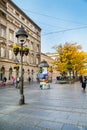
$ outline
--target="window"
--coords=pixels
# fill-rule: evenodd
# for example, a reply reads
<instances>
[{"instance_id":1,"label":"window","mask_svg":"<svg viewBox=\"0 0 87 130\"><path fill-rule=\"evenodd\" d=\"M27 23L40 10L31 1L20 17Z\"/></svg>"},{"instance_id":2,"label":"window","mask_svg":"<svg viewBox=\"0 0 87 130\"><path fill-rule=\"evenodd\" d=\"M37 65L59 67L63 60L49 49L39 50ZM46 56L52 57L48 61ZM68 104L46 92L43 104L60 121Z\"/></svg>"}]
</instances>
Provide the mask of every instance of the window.
<instances>
[{"instance_id":1,"label":"window","mask_svg":"<svg viewBox=\"0 0 87 130\"><path fill-rule=\"evenodd\" d=\"M12 23L14 22L14 18L13 20L12 16L7 16L7 20Z\"/></svg>"},{"instance_id":2,"label":"window","mask_svg":"<svg viewBox=\"0 0 87 130\"><path fill-rule=\"evenodd\" d=\"M8 10L12 13L13 12L13 8L9 5L8 6Z\"/></svg>"},{"instance_id":3,"label":"window","mask_svg":"<svg viewBox=\"0 0 87 130\"><path fill-rule=\"evenodd\" d=\"M20 23L16 21L15 20L15 25L19 27L20 25Z\"/></svg>"},{"instance_id":4,"label":"window","mask_svg":"<svg viewBox=\"0 0 87 130\"><path fill-rule=\"evenodd\" d=\"M15 37L15 42L18 43L18 39L19 38Z\"/></svg>"},{"instance_id":5,"label":"window","mask_svg":"<svg viewBox=\"0 0 87 130\"><path fill-rule=\"evenodd\" d=\"M34 74L34 70L32 70L31 72L32 76Z\"/></svg>"},{"instance_id":6,"label":"window","mask_svg":"<svg viewBox=\"0 0 87 130\"><path fill-rule=\"evenodd\" d=\"M30 59L28 55L26 58L28 59L26 60L28 64L30 63Z\"/></svg>"},{"instance_id":7,"label":"window","mask_svg":"<svg viewBox=\"0 0 87 130\"><path fill-rule=\"evenodd\" d=\"M23 17L20 18L24 21L25 21L25 18Z\"/></svg>"},{"instance_id":8,"label":"window","mask_svg":"<svg viewBox=\"0 0 87 130\"><path fill-rule=\"evenodd\" d=\"M39 52L39 45L37 45L37 52Z\"/></svg>"},{"instance_id":9,"label":"window","mask_svg":"<svg viewBox=\"0 0 87 130\"><path fill-rule=\"evenodd\" d=\"M30 70L28 68L27 72L28 70L28 76L30 74Z\"/></svg>"},{"instance_id":10,"label":"window","mask_svg":"<svg viewBox=\"0 0 87 130\"><path fill-rule=\"evenodd\" d=\"M32 24L30 24L30 28L32 28Z\"/></svg>"},{"instance_id":11,"label":"window","mask_svg":"<svg viewBox=\"0 0 87 130\"><path fill-rule=\"evenodd\" d=\"M6 38L6 27L1 25L0 28L0 36L4 38Z\"/></svg>"},{"instance_id":12,"label":"window","mask_svg":"<svg viewBox=\"0 0 87 130\"><path fill-rule=\"evenodd\" d=\"M0 13L1 17L2 17L6 18L6 14L2 11L0 9Z\"/></svg>"},{"instance_id":13,"label":"window","mask_svg":"<svg viewBox=\"0 0 87 130\"><path fill-rule=\"evenodd\" d=\"M3 0L2 0L2 4L5 6L6 6L6 2Z\"/></svg>"},{"instance_id":14,"label":"window","mask_svg":"<svg viewBox=\"0 0 87 130\"><path fill-rule=\"evenodd\" d=\"M39 64L39 60L40 59L36 58L36 64Z\"/></svg>"},{"instance_id":15,"label":"window","mask_svg":"<svg viewBox=\"0 0 87 130\"><path fill-rule=\"evenodd\" d=\"M31 55L31 64L35 63L34 62L34 55Z\"/></svg>"},{"instance_id":16,"label":"window","mask_svg":"<svg viewBox=\"0 0 87 130\"><path fill-rule=\"evenodd\" d=\"M29 21L26 20L27 25L29 25Z\"/></svg>"},{"instance_id":17,"label":"window","mask_svg":"<svg viewBox=\"0 0 87 130\"><path fill-rule=\"evenodd\" d=\"M1 57L5 57L5 49L1 47Z\"/></svg>"},{"instance_id":18,"label":"window","mask_svg":"<svg viewBox=\"0 0 87 130\"><path fill-rule=\"evenodd\" d=\"M19 13L15 11L16 16L19 17Z\"/></svg>"},{"instance_id":19,"label":"window","mask_svg":"<svg viewBox=\"0 0 87 130\"><path fill-rule=\"evenodd\" d=\"M33 50L33 42L31 42L31 50Z\"/></svg>"},{"instance_id":20,"label":"window","mask_svg":"<svg viewBox=\"0 0 87 130\"><path fill-rule=\"evenodd\" d=\"M12 52L13 51L9 50L9 59L12 59Z\"/></svg>"},{"instance_id":21,"label":"window","mask_svg":"<svg viewBox=\"0 0 87 130\"><path fill-rule=\"evenodd\" d=\"M2 66L1 71L0 79L3 80L5 72L5 68L6 67Z\"/></svg>"},{"instance_id":22,"label":"window","mask_svg":"<svg viewBox=\"0 0 87 130\"><path fill-rule=\"evenodd\" d=\"M14 32L10 30L9 33L9 39L10 41L14 41Z\"/></svg>"},{"instance_id":23,"label":"window","mask_svg":"<svg viewBox=\"0 0 87 130\"><path fill-rule=\"evenodd\" d=\"M9 71L9 80L13 79L12 78L12 68L10 66Z\"/></svg>"}]
</instances>

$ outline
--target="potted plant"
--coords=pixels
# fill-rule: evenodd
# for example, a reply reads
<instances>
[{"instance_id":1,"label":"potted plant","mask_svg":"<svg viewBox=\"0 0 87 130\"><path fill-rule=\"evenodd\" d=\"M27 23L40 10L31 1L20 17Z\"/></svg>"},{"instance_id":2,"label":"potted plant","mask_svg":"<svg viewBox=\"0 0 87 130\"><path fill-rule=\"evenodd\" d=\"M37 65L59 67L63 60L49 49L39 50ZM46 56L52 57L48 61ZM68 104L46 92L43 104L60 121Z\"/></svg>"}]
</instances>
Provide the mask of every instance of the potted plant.
<instances>
[{"instance_id":1,"label":"potted plant","mask_svg":"<svg viewBox=\"0 0 87 130\"><path fill-rule=\"evenodd\" d=\"M29 52L29 48L27 47L24 48L25 54L27 56Z\"/></svg>"},{"instance_id":2,"label":"potted plant","mask_svg":"<svg viewBox=\"0 0 87 130\"><path fill-rule=\"evenodd\" d=\"M19 46L15 45L14 47L13 45L13 51L15 55L17 55L19 51Z\"/></svg>"},{"instance_id":3,"label":"potted plant","mask_svg":"<svg viewBox=\"0 0 87 130\"><path fill-rule=\"evenodd\" d=\"M14 68L15 69L19 70L19 65L15 65Z\"/></svg>"},{"instance_id":4,"label":"potted plant","mask_svg":"<svg viewBox=\"0 0 87 130\"><path fill-rule=\"evenodd\" d=\"M40 73L42 73L42 67L40 67L39 72Z\"/></svg>"}]
</instances>

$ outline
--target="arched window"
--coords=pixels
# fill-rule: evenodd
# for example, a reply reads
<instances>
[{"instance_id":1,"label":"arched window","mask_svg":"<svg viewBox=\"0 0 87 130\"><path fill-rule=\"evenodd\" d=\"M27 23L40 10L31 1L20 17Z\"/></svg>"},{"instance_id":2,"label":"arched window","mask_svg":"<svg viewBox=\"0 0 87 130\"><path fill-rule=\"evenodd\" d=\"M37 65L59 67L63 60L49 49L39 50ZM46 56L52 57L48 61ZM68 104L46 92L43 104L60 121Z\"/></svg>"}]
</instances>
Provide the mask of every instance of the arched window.
<instances>
[{"instance_id":1,"label":"arched window","mask_svg":"<svg viewBox=\"0 0 87 130\"><path fill-rule=\"evenodd\" d=\"M25 71L23 67L22 72L23 70L23 76Z\"/></svg>"},{"instance_id":2,"label":"arched window","mask_svg":"<svg viewBox=\"0 0 87 130\"><path fill-rule=\"evenodd\" d=\"M28 68L27 72L28 70L28 74L30 74L30 70Z\"/></svg>"},{"instance_id":3,"label":"arched window","mask_svg":"<svg viewBox=\"0 0 87 130\"><path fill-rule=\"evenodd\" d=\"M31 71L31 72L33 76L34 70Z\"/></svg>"},{"instance_id":4,"label":"arched window","mask_svg":"<svg viewBox=\"0 0 87 130\"><path fill-rule=\"evenodd\" d=\"M3 80L5 73L5 67L3 65L1 68L1 77L0 75L1 79L2 80Z\"/></svg>"},{"instance_id":5,"label":"arched window","mask_svg":"<svg viewBox=\"0 0 87 130\"><path fill-rule=\"evenodd\" d=\"M12 76L12 67L10 67L9 70L9 80L11 80Z\"/></svg>"}]
</instances>

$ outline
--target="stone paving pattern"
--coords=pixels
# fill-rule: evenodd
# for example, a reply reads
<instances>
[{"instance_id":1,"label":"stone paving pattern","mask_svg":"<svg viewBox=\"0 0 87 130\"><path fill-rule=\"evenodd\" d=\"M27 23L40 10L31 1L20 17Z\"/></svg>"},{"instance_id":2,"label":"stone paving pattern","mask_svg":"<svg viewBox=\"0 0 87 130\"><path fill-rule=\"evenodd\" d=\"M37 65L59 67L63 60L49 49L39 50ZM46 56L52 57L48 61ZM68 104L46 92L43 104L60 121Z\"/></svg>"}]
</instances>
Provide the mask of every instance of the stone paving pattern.
<instances>
[{"instance_id":1,"label":"stone paving pattern","mask_svg":"<svg viewBox=\"0 0 87 130\"><path fill-rule=\"evenodd\" d=\"M87 90L84 92L81 87L81 85L78 81L74 84L55 84L55 82L54 82L49 85L51 85L51 89L47 90L41 90L38 83L28 84L25 85L24 90L25 100L26 104L21 106L18 104L20 97L20 93L18 88L17 90L14 86L6 87L1 87L0 90L0 130L87 130Z\"/></svg>"}]
</instances>

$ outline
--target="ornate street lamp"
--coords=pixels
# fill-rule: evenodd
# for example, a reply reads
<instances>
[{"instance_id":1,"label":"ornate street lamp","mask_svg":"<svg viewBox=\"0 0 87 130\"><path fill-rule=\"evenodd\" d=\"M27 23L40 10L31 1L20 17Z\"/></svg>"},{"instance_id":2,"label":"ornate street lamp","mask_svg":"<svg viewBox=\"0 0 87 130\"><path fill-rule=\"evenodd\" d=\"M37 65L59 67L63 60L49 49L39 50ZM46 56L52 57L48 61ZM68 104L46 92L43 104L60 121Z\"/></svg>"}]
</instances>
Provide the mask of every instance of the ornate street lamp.
<instances>
[{"instance_id":1,"label":"ornate street lamp","mask_svg":"<svg viewBox=\"0 0 87 130\"><path fill-rule=\"evenodd\" d=\"M20 97L21 95L19 102L20 106L21 105L25 104L25 101L23 89L24 86L23 81L24 80L23 77L23 46L25 43L28 36L27 32L24 30L23 26L21 26L21 27L16 34L17 39L17 43L21 48L21 54L20 52L21 58L21 72L20 85Z\"/></svg>"}]
</instances>

